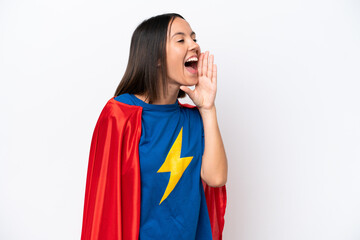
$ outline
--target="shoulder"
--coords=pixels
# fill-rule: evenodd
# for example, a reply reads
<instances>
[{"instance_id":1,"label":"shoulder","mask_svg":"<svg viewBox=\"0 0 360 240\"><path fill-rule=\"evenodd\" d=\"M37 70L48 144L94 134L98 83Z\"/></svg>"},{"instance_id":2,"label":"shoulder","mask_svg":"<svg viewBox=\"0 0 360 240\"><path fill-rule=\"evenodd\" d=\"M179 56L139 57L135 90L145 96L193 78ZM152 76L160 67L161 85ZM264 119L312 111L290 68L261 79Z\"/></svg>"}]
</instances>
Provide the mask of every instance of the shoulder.
<instances>
[{"instance_id":1,"label":"shoulder","mask_svg":"<svg viewBox=\"0 0 360 240\"><path fill-rule=\"evenodd\" d=\"M192 105L185 103L180 103L179 101L179 104L182 110L187 117L193 121L200 121L202 125L202 119L201 115L197 106Z\"/></svg>"},{"instance_id":2,"label":"shoulder","mask_svg":"<svg viewBox=\"0 0 360 240\"><path fill-rule=\"evenodd\" d=\"M125 118L130 118L136 116L142 112L142 108L138 106L132 105L131 105L115 100L115 97L111 97L113 98L109 99L103 108L101 113L100 115L100 119L116 118L120 118L124 119Z\"/></svg>"},{"instance_id":3,"label":"shoulder","mask_svg":"<svg viewBox=\"0 0 360 240\"><path fill-rule=\"evenodd\" d=\"M180 103L182 102L178 101L179 104L181 109L183 109L183 110L192 114L199 114L199 110L198 110L197 106L195 106L190 104L184 103Z\"/></svg>"}]
</instances>

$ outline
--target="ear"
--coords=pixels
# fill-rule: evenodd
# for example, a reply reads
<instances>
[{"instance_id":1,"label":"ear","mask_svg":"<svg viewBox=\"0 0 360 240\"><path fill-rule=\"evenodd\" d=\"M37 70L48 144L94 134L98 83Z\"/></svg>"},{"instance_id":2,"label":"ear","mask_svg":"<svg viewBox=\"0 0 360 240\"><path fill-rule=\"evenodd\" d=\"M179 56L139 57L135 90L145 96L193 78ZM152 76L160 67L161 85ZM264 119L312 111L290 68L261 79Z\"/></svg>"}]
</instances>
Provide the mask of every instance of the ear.
<instances>
[{"instance_id":1,"label":"ear","mask_svg":"<svg viewBox=\"0 0 360 240\"><path fill-rule=\"evenodd\" d=\"M160 67L161 65L160 60L159 58L157 65L157 67Z\"/></svg>"}]
</instances>

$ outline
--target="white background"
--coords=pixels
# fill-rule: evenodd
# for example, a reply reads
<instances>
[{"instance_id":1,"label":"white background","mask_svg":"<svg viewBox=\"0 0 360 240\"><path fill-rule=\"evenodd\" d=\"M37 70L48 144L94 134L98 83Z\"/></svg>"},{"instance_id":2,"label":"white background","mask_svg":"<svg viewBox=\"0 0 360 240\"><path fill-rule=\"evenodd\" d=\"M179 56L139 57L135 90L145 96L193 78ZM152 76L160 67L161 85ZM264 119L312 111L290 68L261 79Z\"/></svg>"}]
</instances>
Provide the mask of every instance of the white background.
<instances>
[{"instance_id":1,"label":"white background","mask_svg":"<svg viewBox=\"0 0 360 240\"><path fill-rule=\"evenodd\" d=\"M210 1L110 1L68 0L57 1L41 0L34 1L0 0L0 239L69 240L80 238L84 195L90 142L95 124L102 108L113 95L127 64L131 35L141 21L152 16L168 12L178 12L186 18L196 33L201 49L213 52L218 66L218 92L216 102L219 122L229 161L228 198L224 239L263 240L360 240L360 5L358 0L308 0L290 1L286 0Z\"/></svg>"}]
</instances>

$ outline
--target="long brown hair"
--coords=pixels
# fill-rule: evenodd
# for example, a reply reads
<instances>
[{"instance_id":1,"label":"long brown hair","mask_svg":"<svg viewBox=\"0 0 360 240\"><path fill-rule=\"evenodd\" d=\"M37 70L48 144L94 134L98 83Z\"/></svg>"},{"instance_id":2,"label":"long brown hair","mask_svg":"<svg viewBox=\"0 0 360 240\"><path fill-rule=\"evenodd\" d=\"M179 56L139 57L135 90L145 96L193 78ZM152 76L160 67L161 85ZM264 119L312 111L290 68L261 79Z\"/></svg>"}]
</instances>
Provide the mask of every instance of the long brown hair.
<instances>
[{"instance_id":1,"label":"long brown hair","mask_svg":"<svg viewBox=\"0 0 360 240\"><path fill-rule=\"evenodd\" d=\"M115 92L115 96L117 96L125 93L136 94L145 94L150 103L158 99L159 94L159 86L163 87L164 96L167 91L166 85L167 77L166 50L167 32L173 21L177 17L184 19L181 15L174 13L169 13L152 17L142 22L135 30L132 36L128 64L125 72ZM185 92L180 89L177 97L181 98L185 96ZM158 67L160 65L160 72L159 74ZM157 81L161 78L161 82Z\"/></svg>"}]
</instances>

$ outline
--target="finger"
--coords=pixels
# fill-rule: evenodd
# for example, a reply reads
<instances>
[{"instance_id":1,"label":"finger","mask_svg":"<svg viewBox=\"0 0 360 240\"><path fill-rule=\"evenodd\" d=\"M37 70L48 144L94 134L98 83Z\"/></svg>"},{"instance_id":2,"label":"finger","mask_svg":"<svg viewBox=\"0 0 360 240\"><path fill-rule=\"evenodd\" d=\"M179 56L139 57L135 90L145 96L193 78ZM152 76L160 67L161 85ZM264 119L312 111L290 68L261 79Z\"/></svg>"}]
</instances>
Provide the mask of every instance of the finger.
<instances>
[{"instance_id":1,"label":"finger","mask_svg":"<svg viewBox=\"0 0 360 240\"><path fill-rule=\"evenodd\" d=\"M212 81L216 86L217 84L217 66L215 63L213 67L212 77Z\"/></svg>"},{"instance_id":2,"label":"finger","mask_svg":"<svg viewBox=\"0 0 360 240\"><path fill-rule=\"evenodd\" d=\"M206 51L204 57L203 64L202 73L206 76L207 76L208 62L208 57L209 53L210 52Z\"/></svg>"},{"instance_id":3,"label":"finger","mask_svg":"<svg viewBox=\"0 0 360 240\"><path fill-rule=\"evenodd\" d=\"M201 76L202 72L202 65L203 57L203 53L201 53L199 58L198 61L198 76Z\"/></svg>"},{"instance_id":4,"label":"finger","mask_svg":"<svg viewBox=\"0 0 360 240\"><path fill-rule=\"evenodd\" d=\"M209 77L210 81L212 81L213 65L214 60L214 56L212 55L210 55L209 60L207 75Z\"/></svg>"}]
</instances>

